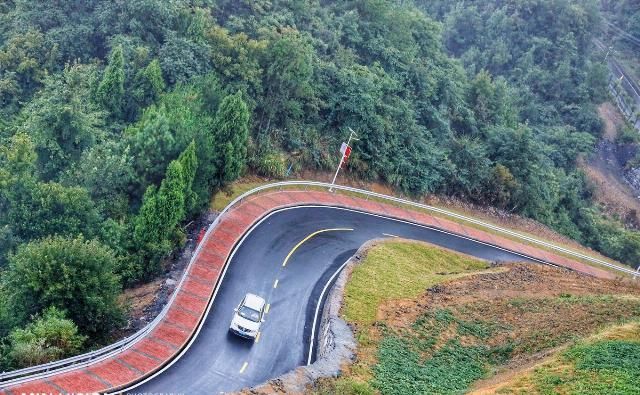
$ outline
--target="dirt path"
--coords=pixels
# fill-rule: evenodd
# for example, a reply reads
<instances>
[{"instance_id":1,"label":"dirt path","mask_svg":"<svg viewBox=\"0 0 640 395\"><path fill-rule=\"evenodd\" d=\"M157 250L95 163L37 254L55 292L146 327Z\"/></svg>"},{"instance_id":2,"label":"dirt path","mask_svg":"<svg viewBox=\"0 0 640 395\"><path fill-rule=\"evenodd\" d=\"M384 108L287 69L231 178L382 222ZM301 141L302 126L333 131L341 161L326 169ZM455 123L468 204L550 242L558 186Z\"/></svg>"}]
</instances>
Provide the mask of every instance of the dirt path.
<instances>
[{"instance_id":1,"label":"dirt path","mask_svg":"<svg viewBox=\"0 0 640 395\"><path fill-rule=\"evenodd\" d=\"M484 395L495 394L498 389L506 383L511 381L516 377L527 372L530 372L556 356L560 352L568 348L568 344L558 347L542 351L532 356L528 362L514 363L510 364L496 372L494 376L476 382L468 395Z\"/></svg>"},{"instance_id":2,"label":"dirt path","mask_svg":"<svg viewBox=\"0 0 640 395\"><path fill-rule=\"evenodd\" d=\"M597 202L601 204L605 212L619 217L627 224L637 227L640 223L640 202L634 191L624 179L622 165L619 161L615 141L618 129L624 122L621 116L611 103L605 103L599 107L599 113L605 124L605 133L602 140L598 143L597 152L587 163L582 164L583 169L594 187L594 196Z\"/></svg>"}]
</instances>

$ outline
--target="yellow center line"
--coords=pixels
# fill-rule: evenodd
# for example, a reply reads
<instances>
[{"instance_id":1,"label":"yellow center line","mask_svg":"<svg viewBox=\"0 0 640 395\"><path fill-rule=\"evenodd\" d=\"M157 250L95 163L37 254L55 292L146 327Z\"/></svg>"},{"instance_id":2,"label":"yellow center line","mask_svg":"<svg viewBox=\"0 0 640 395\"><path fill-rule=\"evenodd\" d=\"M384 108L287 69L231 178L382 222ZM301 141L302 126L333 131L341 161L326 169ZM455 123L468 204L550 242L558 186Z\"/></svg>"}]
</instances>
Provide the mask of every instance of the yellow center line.
<instances>
[{"instance_id":1,"label":"yellow center line","mask_svg":"<svg viewBox=\"0 0 640 395\"><path fill-rule=\"evenodd\" d=\"M239 372L241 374L245 371L248 365L248 362L244 362L244 363L241 368Z\"/></svg>"},{"instance_id":2,"label":"yellow center line","mask_svg":"<svg viewBox=\"0 0 640 395\"><path fill-rule=\"evenodd\" d=\"M255 339L255 343L258 343L260 339L261 333L262 332L258 332L256 337Z\"/></svg>"},{"instance_id":3,"label":"yellow center line","mask_svg":"<svg viewBox=\"0 0 640 395\"><path fill-rule=\"evenodd\" d=\"M279 280L277 279L276 279L273 286L274 289L277 288Z\"/></svg>"},{"instance_id":4,"label":"yellow center line","mask_svg":"<svg viewBox=\"0 0 640 395\"><path fill-rule=\"evenodd\" d=\"M263 313L267 314L269 312L270 308L270 304L267 304L265 310L265 312Z\"/></svg>"},{"instance_id":5,"label":"yellow center line","mask_svg":"<svg viewBox=\"0 0 640 395\"><path fill-rule=\"evenodd\" d=\"M355 229L349 228L334 228L330 229L325 229L314 232L309 235L302 240L297 244L294 247L285 258L283 263L282 266L285 267L291 257L296 250L304 243L315 236L322 233L334 231L352 231Z\"/></svg>"}]
</instances>

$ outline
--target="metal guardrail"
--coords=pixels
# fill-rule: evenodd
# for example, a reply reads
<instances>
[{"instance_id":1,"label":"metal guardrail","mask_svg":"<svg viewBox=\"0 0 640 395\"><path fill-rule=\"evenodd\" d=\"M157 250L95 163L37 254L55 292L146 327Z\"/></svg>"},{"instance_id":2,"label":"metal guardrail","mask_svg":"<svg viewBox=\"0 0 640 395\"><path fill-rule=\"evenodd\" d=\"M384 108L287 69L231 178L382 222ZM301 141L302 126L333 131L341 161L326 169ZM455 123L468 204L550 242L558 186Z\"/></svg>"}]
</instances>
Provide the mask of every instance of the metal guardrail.
<instances>
[{"instance_id":1,"label":"metal guardrail","mask_svg":"<svg viewBox=\"0 0 640 395\"><path fill-rule=\"evenodd\" d=\"M273 189L281 189L287 187L301 187L307 189L311 187L349 192L389 201L429 211L477 225L513 237L599 265L607 267L632 276L638 274L635 270L617 265L538 239L470 217L459 214L448 210L395 197L351 187L331 184L322 182L300 181L286 181L263 185L255 188L237 197L224 208L209 227L203 238L204 241L215 228L223 216L229 212L232 208L249 197L263 191ZM143 328L134 334L113 344L95 351L62 360L9 372L0 373L0 386L5 387L62 373L99 362L131 347L151 332L166 315L182 286L191 267L199 256L203 243L201 242L197 247L178 285L167 303L157 317Z\"/></svg>"}]
</instances>

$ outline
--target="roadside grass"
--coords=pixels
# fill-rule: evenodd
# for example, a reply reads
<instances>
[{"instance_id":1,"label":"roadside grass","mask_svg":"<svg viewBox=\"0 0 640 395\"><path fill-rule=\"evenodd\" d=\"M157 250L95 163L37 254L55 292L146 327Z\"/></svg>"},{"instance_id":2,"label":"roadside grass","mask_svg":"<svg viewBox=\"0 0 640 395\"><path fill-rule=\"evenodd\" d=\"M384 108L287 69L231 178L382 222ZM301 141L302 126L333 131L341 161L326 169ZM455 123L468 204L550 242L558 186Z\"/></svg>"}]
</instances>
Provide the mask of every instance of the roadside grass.
<instances>
[{"instance_id":1,"label":"roadside grass","mask_svg":"<svg viewBox=\"0 0 640 395\"><path fill-rule=\"evenodd\" d=\"M259 180L255 178L248 178L246 179L242 179L227 186L226 188L215 193L210 203L210 207L212 210L220 212L237 197L250 190L262 185L270 183L270 181L264 180Z\"/></svg>"},{"instance_id":2,"label":"roadside grass","mask_svg":"<svg viewBox=\"0 0 640 395\"><path fill-rule=\"evenodd\" d=\"M510 382L498 388L496 392L500 394L553 394L558 393L565 394L640 394L640 323L638 321L610 329L601 334L579 342L532 371L515 378Z\"/></svg>"},{"instance_id":3,"label":"roadside grass","mask_svg":"<svg viewBox=\"0 0 640 395\"><path fill-rule=\"evenodd\" d=\"M489 269L488 262L420 242L397 240L381 242L366 252L362 262L355 267L346 288L342 313L346 320L356 328L356 336L358 343L358 359L349 369L350 375L334 380L321 380L314 390L314 394L331 394L335 393L357 395L373 394L379 392L370 384L374 378L372 368L377 362L378 347L380 340L379 329L385 325L376 319L378 307L385 302L400 299L415 299L430 287L448 280L489 271L500 271L501 269Z\"/></svg>"},{"instance_id":4,"label":"roadside grass","mask_svg":"<svg viewBox=\"0 0 640 395\"><path fill-rule=\"evenodd\" d=\"M600 269L607 271L623 278L631 278L631 276L614 268L593 262L589 260L530 241L524 239L518 236L508 234L488 228L482 225L473 223L468 221L430 210L414 207L410 210L421 212L439 218L445 219L467 227L473 228L480 231L541 250L582 263ZM484 218L471 211L464 211L446 206L434 205L434 207L446 210L455 214L479 219L486 223L513 231L522 236L534 239L564 248L575 253L579 253L588 257L597 259L618 267L625 269L630 269L631 267L599 253L575 242L571 245L561 243L547 240L543 237L520 229L513 229L506 226L497 225L489 219ZM406 205L375 198L370 200L377 201L401 208L407 208ZM551 228L550 231L554 232Z\"/></svg>"},{"instance_id":5,"label":"roadside grass","mask_svg":"<svg viewBox=\"0 0 640 395\"><path fill-rule=\"evenodd\" d=\"M382 243L369 250L366 255L364 263L356 266L345 292L343 314L348 321L360 325L370 325L375 321L378 306L386 300L416 298L428 288L441 282L463 276L489 267L487 262L420 242L396 241Z\"/></svg>"},{"instance_id":6,"label":"roadside grass","mask_svg":"<svg viewBox=\"0 0 640 395\"><path fill-rule=\"evenodd\" d=\"M458 318L449 310L442 309L422 315L414 324L411 332L388 332L380 343L378 353L378 362L374 367L373 387L385 394L444 394L461 393L474 381L485 375L485 366L493 361L505 361L512 349L510 345L488 346L482 341L489 338L497 328L492 323L481 321L470 321ZM448 335L443 339L443 333Z\"/></svg>"}]
</instances>

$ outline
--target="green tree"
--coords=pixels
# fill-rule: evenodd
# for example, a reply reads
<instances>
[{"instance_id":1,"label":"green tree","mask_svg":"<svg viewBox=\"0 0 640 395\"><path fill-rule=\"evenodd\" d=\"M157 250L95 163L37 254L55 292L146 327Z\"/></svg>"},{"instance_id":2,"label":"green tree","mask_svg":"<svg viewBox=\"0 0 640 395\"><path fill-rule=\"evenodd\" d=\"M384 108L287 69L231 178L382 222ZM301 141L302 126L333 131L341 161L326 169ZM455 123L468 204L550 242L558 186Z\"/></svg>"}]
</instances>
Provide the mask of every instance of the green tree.
<instances>
[{"instance_id":1,"label":"green tree","mask_svg":"<svg viewBox=\"0 0 640 395\"><path fill-rule=\"evenodd\" d=\"M0 168L4 171L7 178L4 178L5 183L9 176L20 178L28 178L33 177L36 169L37 155L35 150L35 146L31 138L25 133L18 132L12 136L6 146L0 146L0 158L2 158Z\"/></svg>"},{"instance_id":2,"label":"green tree","mask_svg":"<svg viewBox=\"0 0 640 395\"><path fill-rule=\"evenodd\" d=\"M217 168L220 173L219 179L223 182L229 182L234 180L240 176L246 164L247 147L248 141L250 113L242 97L241 91L223 98L215 117L213 124L215 147L220 150L221 155L218 158Z\"/></svg>"},{"instance_id":3,"label":"green tree","mask_svg":"<svg viewBox=\"0 0 640 395\"><path fill-rule=\"evenodd\" d=\"M168 236L185 217L185 193L186 189L185 177L182 165L178 159L170 163L167 169L166 175L158 191L158 201L159 215L167 230Z\"/></svg>"},{"instance_id":4,"label":"green tree","mask_svg":"<svg viewBox=\"0 0 640 395\"><path fill-rule=\"evenodd\" d=\"M5 338L14 327L15 323L15 315L12 313L9 302L11 291L6 288L6 282L2 280L2 278L0 275L0 339ZM2 361L1 348L0 346L0 365L2 365ZM4 271L4 267L1 269Z\"/></svg>"},{"instance_id":5,"label":"green tree","mask_svg":"<svg viewBox=\"0 0 640 395\"><path fill-rule=\"evenodd\" d=\"M233 33L221 26L213 25L205 30L204 35L206 41L211 49L212 66L224 84L234 90L238 89L256 94L262 90L262 67L260 61L262 54L269 43L267 39L256 39L251 37L245 32Z\"/></svg>"},{"instance_id":6,"label":"green tree","mask_svg":"<svg viewBox=\"0 0 640 395\"><path fill-rule=\"evenodd\" d=\"M261 104L264 118L260 120L261 127L292 127L292 122L299 122L305 114L305 106L311 99L314 92L311 84L311 78L313 74L313 49L310 43L310 38L303 35L296 30L291 29L274 38L264 52L266 68L263 80L264 94L264 99Z\"/></svg>"},{"instance_id":7,"label":"green tree","mask_svg":"<svg viewBox=\"0 0 640 395\"><path fill-rule=\"evenodd\" d=\"M160 213L161 209L159 202L157 187L153 185L148 187L144 194L141 207L134 221L134 246L136 255L136 260L131 266L126 268L126 274L123 279L126 284L130 284L157 272L160 260L166 256L171 250L172 246L165 234L165 224Z\"/></svg>"},{"instance_id":8,"label":"green tree","mask_svg":"<svg viewBox=\"0 0 640 395\"><path fill-rule=\"evenodd\" d=\"M203 108L205 100L199 89L195 84L176 87L173 91L163 94L158 103L146 109L139 120L125 130L126 144L131 145L131 155L135 157L134 166L139 179L139 190L133 195L139 198L150 184L159 185L164 177L169 162L178 158L181 152L185 150L192 141L196 141L196 148L199 164L204 165L199 171L204 171L203 175L198 174L198 184L209 182L216 177L208 165L212 160L208 158L215 155L211 130L212 119ZM209 84L204 82L203 86L209 88Z\"/></svg>"},{"instance_id":9,"label":"green tree","mask_svg":"<svg viewBox=\"0 0 640 395\"><path fill-rule=\"evenodd\" d=\"M26 241L40 238L51 235L76 236L80 234L90 237L95 235L100 219L99 215L86 190L79 187L65 187L57 183L26 182L28 183L16 183L10 193L7 213L8 223L17 237Z\"/></svg>"},{"instance_id":10,"label":"green tree","mask_svg":"<svg viewBox=\"0 0 640 395\"><path fill-rule=\"evenodd\" d=\"M165 178L158 189L153 186L149 187L145 193L140 211L135 220L134 233L134 239L138 249L139 263L141 275L146 277L158 272L160 261L180 242L183 235L178 226L184 219L186 215L186 197L193 193L187 188L188 180L192 182L193 168L189 167L190 174L185 174L180 160L174 160L169 164ZM190 146L181 158L183 162L189 166L196 166L193 156L194 145ZM132 282L138 279L127 279Z\"/></svg>"},{"instance_id":11,"label":"green tree","mask_svg":"<svg viewBox=\"0 0 640 395\"><path fill-rule=\"evenodd\" d=\"M493 169L487 195L488 200L491 204L503 209L509 208L515 196L519 193L520 187L519 183L511 173L508 168L498 163Z\"/></svg>"},{"instance_id":12,"label":"green tree","mask_svg":"<svg viewBox=\"0 0 640 395\"><path fill-rule=\"evenodd\" d=\"M117 219L125 217L129 212L130 194L137 183L134 167L134 159L129 147L119 142L108 140L90 148L83 153L79 161L62 175L61 180L62 185L72 185L81 187L87 190L91 198L95 203L100 212L109 217Z\"/></svg>"},{"instance_id":13,"label":"green tree","mask_svg":"<svg viewBox=\"0 0 640 395\"><path fill-rule=\"evenodd\" d=\"M450 158L455 166L455 170L449 183L450 187L449 189L452 194L458 194L468 199L481 201L488 184L491 177L491 162L487 157L486 148L480 141L466 137L462 137L454 142L451 151Z\"/></svg>"},{"instance_id":14,"label":"green tree","mask_svg":"<svg viewBox=\"0 0 640 395\"><path fill-rule=\"evenodd\" d=\"M184 187L185 205L185 211L189 217L193 215L198 203L197 200L197 195L194 189L194 183L198 169L198 161L196 151L195 141L192 141L185 151L182 152L178 159L178 161L182 168Z\"/></svg>"},{"instance_id":15,"label":"green tree","mask_svg":"<svg viewBox=\"0 0 640 395\"><path fill-rule=\"evenodd\" d=\"M160 62L167 82L172 85L179 83L187 83L191 78L205 74L211 70L211 63L208 49L203 43L197 42L172 34L168 38L159 51Z\"/></svg>"},{"instance_id":16,"label":"green tree","mask_svg":"<svg viewBox=\"0 0 640 395\"><path fill-rule=\"evenodd\" d=\"M112 50L108 64L104 72L103 78L99 85L96 93L99 100L112 115L117 118L122 114L125 90L124 84L125 80L124 61L123 49L122 46L117 46Z\"/></svg>"},{"instance_id":17,"label":"green tree","mask_svg":"<svg viewBox=\"0 0 640 395\"><path fill-rule=\"evenodd\" d=\"M477 119L482 125L489 125L494 123L492 117L495 116L495 88L490 75L486 70L482 70L474 79L471 86L470 99L472 105Z\"/></svg>"},{"instance_id":18,"label":"green tree","mask_svg":"<svg viewBox=\"0 0 640 395\"><path fill-rule=\"evenodd\" d=\"M144 68L138 71L135 77L133 84L132 96L134 97L136 106L136 114L139 108L144 108L156 101L164 91L166 87L159 61L155 58Z\"/></svg>"},{"instance_id":19,"label":"green tree","mask_svg":"<svg viewBox=\"0 0 640 395\"><path fill-rule=\"evenodd\" d=\"M32 187L35 182L35 175L37 156L35 152L35 146L27 134L21 133L17 133L11 137L6 145L0 145L0 267L4 266L9 252L13 250L19 240L11 223L9 214L18 192Z\"/></svg>"},{"instance_id":20,"label":"green tree","mask_svg":"<svg viewBox=\"0 0 640 395\"><path fill-rule=\"evenodd\" d=\"M22 368L45 363L73 356L81 350L86 338L78 333L78 328L72 320L66 318L64 312L54 307L45 310L43 314L30 323L23 329L15 329L9 335L9 347L8 356L15 368Z\"/></svg>"},{"instance_id":21,"label":"green tree","mask_svg":"<svg viewBox=\"0 0 640 395\"><path fill-rule=\"evenodd\" d=\"M471 83L470 90L469 104L474 111L475 117L482 129L497 125L502 125L512 127L516 126L517 122L517 108L514 107L510 95L510 89L507 82L502 77L493 82L492 76L485 70L481 70Z\"/></svg>"},{"instance_id":22,"label":"green tree","mask_svg":"<svg viewBox=\"0 0 640 395\"><path fill-rule=\"evenodd\" d=\"M591 134L583 132L578 132L567 127L548 128L541 132L541 140L547 144L546 149L547 151L546 156L553 161L556 167L563 168L567 170L575 168L576 160L589 154L592 150L596 140Z\"/></svg>"},{"instance_id":23,"label":"green tree","mask_svg":"<svg viewBox=\"0 0 640 395\"><path fill-rule=\"evenodd\" d=\"M95 335L104 335L122 323L122 311L117 299L121 288L118 277L112 273L117 260L112 251L97 241L87 241L82 238L67 238L56 236L28 243L20 246L15 254L10 257L8 267L4 277L6 289L11 289L8 304L18 323L23 323L32 315L41 313L51 306L67 312L68 316L80 329L83 333Z\"/></svg>"},{"instance_id":24,"label":"green tree","mask_svg":"<svg viewBox=\"0 0 640 395\"><path fill-rule=\"evenodd\" d=\"M18 131L28 134L33 140L36 145L40 173L47 180L54 179L64 170L79 160L84 150L92 146L103 136L104 114L94 102L92 91L96 76L94 66L76 65L66 66L62 74L49 76L45 79L44 86L29 104L24 108L17 126Z\"/></svg>"},{"instance_id":25,"label":"green tree","mask_svg":"<svg viewBox=\"0 0 640 395\"><path fill-rule=\"evenodd\" d=\"M7 116L15 114L19 109L22 101L28 102L32 96L42 85L48 72L55 70L58 51L58 46L48 44L43 33L32 28L27 31L18 33L10 37L7 41L3 41L0 50L0 114ZM7 25L12 24L7 21Z\"/></svg>"}]
</instances>

